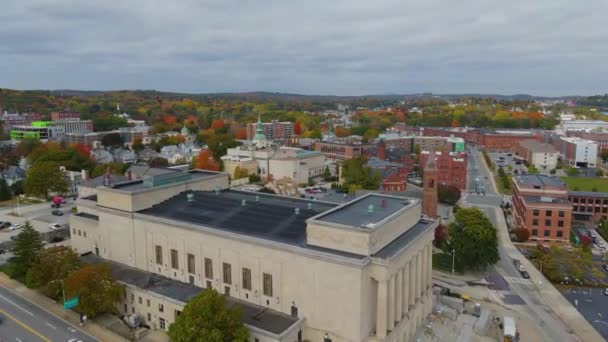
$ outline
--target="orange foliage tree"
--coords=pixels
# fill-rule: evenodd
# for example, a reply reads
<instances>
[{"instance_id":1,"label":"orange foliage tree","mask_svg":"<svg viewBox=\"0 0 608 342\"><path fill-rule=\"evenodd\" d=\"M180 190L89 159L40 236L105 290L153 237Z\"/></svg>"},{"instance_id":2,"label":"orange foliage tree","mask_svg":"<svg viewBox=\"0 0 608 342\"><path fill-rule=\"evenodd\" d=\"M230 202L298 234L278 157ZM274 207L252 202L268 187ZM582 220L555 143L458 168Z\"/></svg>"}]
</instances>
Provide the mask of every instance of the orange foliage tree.
<instances>
[{"instance_id":1,"label":"orange foliage tree","mask_svg":"<svg viewBox=\"0 0 608 342\"><path fill-rule=\"evenodd\" d=\"M214 119L210 127L211 129L216 130L224 128L224 121L220 119Z\"/></svg>"},{"instance_id":2,"label":"orange foliage tree","mask_svg":"<svg viewBox=\"0 0 608 342\"><path fill-rule=\"evenodd\" d=\"M235 139L242 140L248 139L247 138L247 130L244 128L237 128L236 130L235 128L234 135Z\"/></svg>"},{"instance_id":3,"label":"orange foliage tree","mask_svg":"<svg viewBox=\"0 0 608 342\"><path fill-rule=\"evenodd\" d=\"M220 171L220 166L212 157L208 150L201 150L196 159L195 158L194 167L196 169L200 169L214 171Z\"/></svg>"},{"instance_id":4,"label":"orange foliage tree","mask_svg":"<svg viewBox=\"0 0 608 342\"><path fill-rule=\"evenodd\" d=\"M350 131L347 129L341 126L337 126L335 129L335 135L338 137L346 137L350 135Z\"/></svg>"},{"instance_id":5,"label":"orange foliage tree","mask_svg":"<svg viewBox=\"0 0 608 342\"><path fill-rule=\"evenodd\" d=\"M303 130L302 131L302 126L300 122L295 122L294 127L294 134L298 135L302 134Z\"/></svg>"}]
</instances>

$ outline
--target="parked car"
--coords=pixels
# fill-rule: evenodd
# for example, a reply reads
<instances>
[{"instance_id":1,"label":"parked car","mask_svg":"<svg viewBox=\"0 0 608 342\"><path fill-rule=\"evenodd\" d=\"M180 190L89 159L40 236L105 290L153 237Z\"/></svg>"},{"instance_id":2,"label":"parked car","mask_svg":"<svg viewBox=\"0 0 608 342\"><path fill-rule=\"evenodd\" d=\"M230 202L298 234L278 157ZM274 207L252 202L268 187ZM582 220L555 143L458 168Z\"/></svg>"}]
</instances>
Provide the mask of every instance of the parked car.
<instances>
[{"instance_id":1,"label":"parked car","mask_svg":"<svg viewBox=\"0 0 608 342\"><path fill-rule=\"evenodd\" d=\"M608 288L605 288L603 292L604 295L607 296L608 296Z\"/></svg>"},{"instance_id":2,"label":"parked car","mask_svg":"<svg viewBox=\"0 0 608 342\"><path fill-rule=\"evenodd\" d=\"M14 235L9 238L13 241L16 241L18 239L18 235Z\"/></svg>"},{"instance_id":3,"label":"parked car","mask_svg":"<svg viewBox=\"0 0 608 342\"><path fill-rule=\"evenodd\" d=\"M63 216L63 212L59 210L54 210L50 213L52 213L52 215L59 216Z\"/></svg>"},{"instance_id":4,"label":"parked car","mask_svg":"<svg viewBox=\"0 0 608 342\"><path fill-rule=\"evenodd\" d=\"M604 271L608 272L608 264L602 264L601 266L604 270Z\"/></svg>"},{"instance_id":5,"label":"parked car","mask_svg":"<svg viewBox=\"0 0 608 342\"><path fill-rule=\"evenodd\" d=\"M56 236L50 239L50 243L56 243L61 242L65 240L63 237L59 236Z\"/></svg>"},{"instance_id":6,"label":"parked car","mask_svg":"<svg viewBox=\"0 0 608 342\"><path fill-rule=\"evenodd\" d=\"M49 225L49 229L54 230L58 230L62 228L64 226L58 223L53 223Z\"/></svg>"},{"instance_id":7,"label":"parked car","mask_svg":"<svg viewBox=\"0 0 608 342\"><path fill-rule=\"evenodd\" d=\"M22 224L14 224L10 226L9 229L11 231L17 230L22 228Z\"/></svg>"},{"instance_id":8,"label":"parked car","mask_svg":"<svg viewBox=\"0 0 608 342\"><path fill-rule=\"evenodd\" d=\"M514 154L511 153L508 153L507 156L510 157Z\"/></svg>"},{"instance_id":9,"label":"parked car","mask_svg":"<svg viewBox=\"0 0 608 342\"><path fill-rule=\"evenodd\" d=\"M60 208L61 206L61 204L53 203L51 204L51 208Z\"/></svg>"},{"instance_id":10,"label":"parked car","mask_svg":"<svg viewBox=\"0 0 608 342\"><path fill-rule=\"evenodd\" d=\"M7 221L2 221L4 222L0 222L0 229L4 229L9 228L12 224L11 222Z\"/></svg>"}]
</instances>

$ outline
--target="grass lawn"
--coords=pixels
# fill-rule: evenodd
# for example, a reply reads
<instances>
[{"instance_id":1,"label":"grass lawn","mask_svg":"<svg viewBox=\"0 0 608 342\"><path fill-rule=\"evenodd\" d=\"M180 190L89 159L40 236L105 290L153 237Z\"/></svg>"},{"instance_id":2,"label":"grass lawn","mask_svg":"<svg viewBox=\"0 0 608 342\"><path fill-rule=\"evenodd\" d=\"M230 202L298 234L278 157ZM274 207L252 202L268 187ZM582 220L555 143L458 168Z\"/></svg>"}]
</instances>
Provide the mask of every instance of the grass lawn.
<instances>
[{"instance_id":1,"label":"grass lawn","mask_svg":"<svg viewBox=\"0 0 608 342\"><path fill-rule=\"evenodd\" d=\"M601 192L608 192L608 178L596 178L574 177L560 177L567 185L569 190L578 191L594 191Z\"/></svg>"},{"instance_id":2,"label":"grass lawn","mask_svg":"<svg viewBox=\"0 0 608 342\"><path fill-rule=\"evenodd\" d=\"M451 273L452 267L452 255L444 253L434 253L432 256L432 261L433 269L439 270L447 273ZM455 273L460 274L464 271L460 265L456 264L455 267Z\"/></svg>"},{"instance_id":3,"label":"grass lawn","mask_svg":"<svg viewBox=\"0 0 608 342\"><path fill-rule=\"evenodd\" d=\"M512 195L512 190L511 188L505 189L503 185L502 179L497 175L494 175L494 179L497 187L498 192L507 195ZM509 180L509 184L512 184L512 177L511 175L507 175L507 177Z\"/></svg>"}]
</instances>

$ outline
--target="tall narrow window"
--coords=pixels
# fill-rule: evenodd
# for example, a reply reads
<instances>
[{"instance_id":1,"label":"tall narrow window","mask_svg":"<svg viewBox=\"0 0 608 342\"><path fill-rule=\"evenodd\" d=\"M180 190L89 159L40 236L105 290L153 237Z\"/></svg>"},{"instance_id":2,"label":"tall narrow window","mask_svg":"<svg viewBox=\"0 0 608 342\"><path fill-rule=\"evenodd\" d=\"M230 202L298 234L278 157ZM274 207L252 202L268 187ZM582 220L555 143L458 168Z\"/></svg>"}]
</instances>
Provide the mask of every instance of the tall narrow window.
<instances>
[{"instance_id":1,"label":"tall narrow window","mask_svg":"<svg viewBox=\"0 0 608 342\"><path fill-rule=\"evenodd\" d=\"M273 295L273 291L272 276L271 274L263 273L263 293L265 296L272 297Z\"/></svg>"},{"instance_id":2,"label":"tall narrow window","mask_svg":"<svg viewBox=\"0 0 608 342\"><path fill-rule=\"evenodd\" d=\"M179 267L178 254L177 250L171 249L171 267L174 269L178 269Z\"/></svg>"},{"instance_id":3,"label":"tall narrow window","mask_svg":"<svg viewBox=\"0 0 608 342\"><path fill-rule=\"evenodd\" d=\"M195 272L195 256L192 254L188 253L187 256L187 265L188 273L190 273L194 274Z\"/></svg>"},{"instance_id":4,"label":"tall narrow window","mask_svg":"<svg viewBox=\"0 0 608 342\"><path fill-rule=\"evenodd\" d=\"M212 261L210 258L206 258L204 259L205 263L205 277L211 279L213 278L213 266Z\"/></svg>"},{"instance_id":5,"label":"tall narrow window","mask_svg":"<svg viewBox=\"0 0 608 342\"><path fill-rule=\"evenodd\" d=\"M223 263L223 282L226 284L232 284L231 273L231 265L228 263Z\"/></svg>"},{"instance_id":6,"label":"tall narrow window","mask_svg":"<svg viewBox=\"0 0 608 342\"><path fill-rule=\"evenodd\" d=\"M242 288L246 290L251 290L251 270L247 268L243 268L242 271Z\"/></svg>"},{"instance_id":7,"label":"tall narrow window","mask_svg":"<svg viewBox=\"0 0 608 342\"><path fill-rule=\"evenodd\" d=\"M158 245L156 245L155 248L156 260L156 264L161 265L162 265L163 262L162 247Z\"/></svg>"}]
</instances>

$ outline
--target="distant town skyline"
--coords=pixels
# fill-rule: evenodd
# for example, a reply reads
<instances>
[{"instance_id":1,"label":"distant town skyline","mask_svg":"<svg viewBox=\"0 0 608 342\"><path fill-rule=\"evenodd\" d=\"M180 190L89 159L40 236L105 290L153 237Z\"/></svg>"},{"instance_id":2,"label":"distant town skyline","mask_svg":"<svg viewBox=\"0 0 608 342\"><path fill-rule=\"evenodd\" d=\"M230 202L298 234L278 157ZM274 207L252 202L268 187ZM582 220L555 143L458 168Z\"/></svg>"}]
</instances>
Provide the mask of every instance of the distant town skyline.
<instances>
[{"instance_id":1,"label":"distant town skyline","mask_svg":"<svg viewBox=\"0 0 608 342\"><path fill-rule=\"evenodd\" d=\"M608 45L604 17L608 10L608 2L593 0L580 4L562 0L516 1L507 4L473 0L458 5L440 1L392 1L372 2L359 0L324 2L316 0L296 3L271 0L251 3L229 0L215 3L192 1L108 1L99 3L33 0L3 4L0 33L0 87L16 89L65 89L90 90L153 89L162 91L198 93L264 91L313 95L349 95L435 93L440 94L528 94L538 96L594 95L608 93Z\"/></svg>"}]
</instances>

